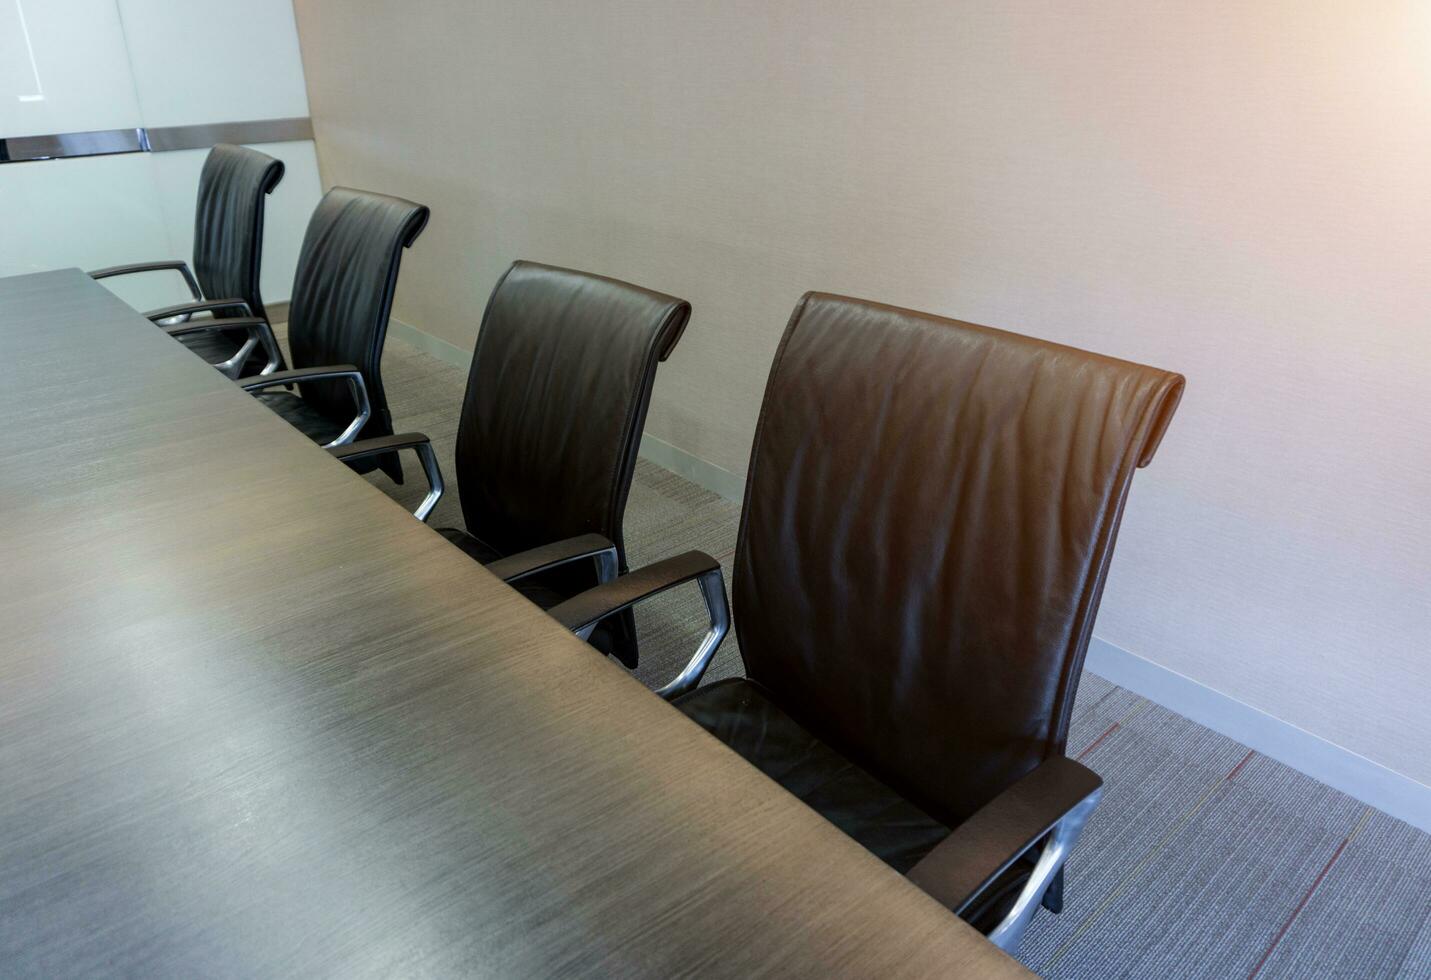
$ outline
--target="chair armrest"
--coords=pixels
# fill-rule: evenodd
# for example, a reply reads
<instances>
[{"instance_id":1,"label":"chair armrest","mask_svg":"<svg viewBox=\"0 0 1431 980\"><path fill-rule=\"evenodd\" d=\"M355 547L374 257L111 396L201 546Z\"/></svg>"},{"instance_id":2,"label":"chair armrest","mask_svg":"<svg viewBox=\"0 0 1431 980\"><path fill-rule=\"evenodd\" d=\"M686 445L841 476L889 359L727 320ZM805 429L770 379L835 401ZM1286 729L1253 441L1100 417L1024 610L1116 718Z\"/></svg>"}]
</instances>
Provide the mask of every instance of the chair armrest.
<instances>
[{"instance_id":1,"label":"chair armrest","mask_svg":"<svg viewBox=\"0 0 1431 980\"><path fill-rule=\"evenodd\" d=\"M338 460L350 461L409 448L414 450L418 456L429 484L429 492L413 513L420 520L425 522L444 493L445 486L436 457L428 437L419 433L407 433L362 440L344 445L329 447L327 451Z\"/></svg>"},{"instance_id":2,"label":"chair armrest","mask_svg":"<svg viewBox=\"0 0 1431 980\"><path fill-rule=\"evenodd\" d=\"M557 541L503 558L484 566L491 572L509 584L531 575L575 561L590 559L596 562L598 583L603 584L615 580L618 572L618 558L615 544L602 535L593 533Z\"/></svg>"},{"instance_id":3,"label":"chair armrest","mask_svg":"<svg viewBox=\"0 0 1431 980\"><path fill-rule=\"evenodd\" d=\"M258 317L247 316L227 318L209 318L198 320L190 320L182 323L159 325L170 336L179 336L199 332L210 332L226 330L247 329L251 330L268 326L265 320Z\"/></svg>"},{"instance_id":4,"label":"chair armrest","mask_svg":"<svg viewBox=\"0 0 1431 980\"><path fill-rule=\"evenodd\" d=\"M403 433L387 436L370 438L344 445L329 448L328 452L336 459L346 461L359 459L388 452L425 445L430 447L430 438L421 433Z\"/></svg>"},{"instance_id":5,"label":"chair armrest","mask_svg":"<svg viewBox=\"0 0 1431 980\"><path fill-rule=\"evenodd\" d=\"M696 580L705 601L710 620L710 627L692 659L676 678L656 692L668 700L696 687L729 629L730 616L720 565L713 557L698 551L691 551L635 570L614 580L588 590L548 610L549 615L583 639L587 639L600 621L643 600L686 582Z\"/></svg>"},{"instance_id":6,"label":"chair armrest","mask_svg":"<svg viewBox=\"0 0 1431 980\"><path fill-rule=\"evenodd\" d=\"M1065 861L1102 792L1102 778L1077 762L1061 756L1049 759L1013 784L966 820L909 871L907 878L957 914L963 912L980 893L1014 862L1041 841L1048 839L1032 874L1009 913L988 937L1007 952L1015 949L1044 894Z\"/></svg>"},{"instance_id":7,"label":"chair armrest","mask_svg":"<svg viewBox=\"0 0 1431 980\"><path fill-rule=\"evenodd\" d=\"M267 388L289 385L295 383L329 380L348 380L358 411L351 423L331 442L323 448L330 448L351 444L371 416L371 405L362 372L353 365L330 366L292 369L239 379L236 383L246 391L257 392Z\"/></svg>"},{"instance_id":8,"label":"chair armrest","mask_svg":"<svg viewBox=\"0 0 1431 980\"><path fill-rule=\"evenodd\" d=\"M202 293L187 263L182 260L165 260L163 261L137 263L113 266L90 271L88 274L91 278L100 279L147 272L172 270L178 271L185 281L195 301L202 300Z\"/></svg>"},{"instance_id":9,"label":"chair armrest","mask_svg":"<svg viewBox=\"0 0 1431 980\"><path fill-rule=\"evenodd\" d=\"M271 376L281 362L278 345L270 324L265 319L258 317L232 317L228 318L207 318L160 326L166 333L174 337L201 332L218 332L242 329L248 334L240 349L227 360L213 365L231 379L235 379L256 347L262 345L268 360L259 376Z\"/></svg>"},{"instance_id":10,"label":"chair armrest","mask_svg":"<svg viewBox=\"0 0 1431 980\"><path fill-rule=\"evenodd\" d=\"M252 310L244 299L236 298L226 298L217 300L182 303L146 311L143 315L152 321L156 321L203 312L215 312L228 309L241 309L245 317L253 317Z\"/></svg>"},{"instance_id":11,"label":"chair armrest","mask_svg":"<svg viewBox=\"0 0 1431 980\"><path fill-rule=\"evenodd\" d=\"M271 387L282 386L309 381L326 380L340 380L354 377L363 384L362 373L355 365L347 364L316 367L296 368L237 379L236 383L245 390L256 391Z\"/></svg>"}]
</instances>

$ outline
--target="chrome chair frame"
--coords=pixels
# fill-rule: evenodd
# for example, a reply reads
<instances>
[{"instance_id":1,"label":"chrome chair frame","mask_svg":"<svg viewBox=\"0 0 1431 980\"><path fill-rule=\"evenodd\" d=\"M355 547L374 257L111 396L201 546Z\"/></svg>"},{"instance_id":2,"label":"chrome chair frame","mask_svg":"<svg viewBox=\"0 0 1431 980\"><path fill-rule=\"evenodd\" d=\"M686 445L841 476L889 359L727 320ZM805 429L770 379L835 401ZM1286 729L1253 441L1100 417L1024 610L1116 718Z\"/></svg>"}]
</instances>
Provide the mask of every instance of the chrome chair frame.
<instances>
[{"instance_id":1,"label":"chrome chair frame","mask_svg":"<svg viewBox=\"0 0 1431 980\"><path fill-rule=\"evenodd\" d=\"M177 271L184 280L195 302L203 302L203 295L198 283L187 262L183 260L167 260L163 261L136 263L115 266L89 271L88 275L95 280L134 274L157 271Z\"/></svg>"},{"instance_id":2,"label":"chrome chair frame","mask_svg":"<svg viewBox=\"0 0 1431 980\"><path fill-rule=\"evenodd\" d=\"M429 490L412 515L425 522L445 492L445 485L435 453L429 441L422 434L407 433L327 447L330 454L340 461L353 461L403 449L412 449L418 457L428 482Z\"/></svg>"},{"instance_id":3,"label":"chrome chair frame","mask_svg":"<svg viewBox=\"0 0 1431 980\"><path fill-rule=\"evenodd\" d=\"M1012 955L1017 953L1025 933L1055 878L1061 870L1077 842L1089 818L1101 799L1102 786L1092 792L1060 819L1046 840L1035 867L1010 910L1000 922L988 935L990 941ZM1025 851L1011 857L1009 864L1023 856Z\"/></svg>"},{"instance_id":4,"label":"chrome chair frame","mask_svg":"<svg viewBox=\"0 0 1431 980\"><path fill-rule=\"evenodd\" d=\"M674 679L657 690L657 694L668 701L696 688L731 627L731 617L720 565L710 556L698 551L691 551L632 571L625 575L594 587L548 610L549 614L581 639L587 639L601 620L685 582L696 581L706 606L710 625L690 661Z\"/></svg>"},{"instance_id":5,"label":"chrome chair frame","mask_svg":"<svg viewBox=\"0 0 1431 980\"><path fill-rule=\"evenodd\" d=\"M231 379L239 381L239 374L254 350L261 345L268 360L260 372L260 376L273 374L282 362L281 354L271 326L265 318L254 316L247 302L236 298L213 301L203 301L190 304L181 304L149 311L144 315L160 326L168 334L175 337L200 332L224 332L243 328L248 332L244 344L228 360L211 365ZM190 319L194 313L215 311L240 308L244 313L244 317L226 318Z\"/></svg>"},{"instance_id":6,"label":"chrome chair frame","mask_svg":"<svg viewBox=\"0 0 1431 980\"><path fill-rule=\"evenodd\" d=\"M351 364L326 367L293 369L240 379L236 383L251 394L272 387L286 386L296 383L327 380L348 380L358 411L354 418L344 430L330 442L324 444L324 448L342 447L352 442L371 416L371 405L363 375L359 369Z\"/></svg>"}]
</instances>

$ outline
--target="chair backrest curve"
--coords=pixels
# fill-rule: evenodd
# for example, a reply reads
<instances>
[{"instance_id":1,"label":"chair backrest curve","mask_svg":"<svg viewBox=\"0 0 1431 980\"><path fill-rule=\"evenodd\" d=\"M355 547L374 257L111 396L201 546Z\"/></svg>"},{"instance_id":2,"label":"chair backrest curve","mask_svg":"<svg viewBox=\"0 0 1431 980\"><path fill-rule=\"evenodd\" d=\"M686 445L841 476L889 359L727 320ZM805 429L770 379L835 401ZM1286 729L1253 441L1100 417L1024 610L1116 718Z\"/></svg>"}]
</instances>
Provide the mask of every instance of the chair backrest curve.
<instances>
[{"instance_id":1,"label":"chair backrest curve","mask_svg":"<svg viewBox=\"0 0 1431 980\"><path fill-rule=\"evenodd\" d=\"M1178 404L1185 380L1176 374L1020 335L850 298L811 293L794 310L770 373L753 447L734 569L734 619L748 675L764 685L812 731L941 820L955 824L1064 745L1071 707L1132 473L1150 460Z\"/></svg>"},{"instance_id":2,"label":"chair backrest curve","mask_svg":"<svg viewBox=\"0 0 1431 980\"><path fill-rule=\"evenodd\" d=\"M201 170L194 220L193 270L206 299L242 298L255 316L266 316L260 286L265 201L282 179L285 171L283 162L258 151L241 146L218 144L211 149Z\"/></svg>"}]
</instances>

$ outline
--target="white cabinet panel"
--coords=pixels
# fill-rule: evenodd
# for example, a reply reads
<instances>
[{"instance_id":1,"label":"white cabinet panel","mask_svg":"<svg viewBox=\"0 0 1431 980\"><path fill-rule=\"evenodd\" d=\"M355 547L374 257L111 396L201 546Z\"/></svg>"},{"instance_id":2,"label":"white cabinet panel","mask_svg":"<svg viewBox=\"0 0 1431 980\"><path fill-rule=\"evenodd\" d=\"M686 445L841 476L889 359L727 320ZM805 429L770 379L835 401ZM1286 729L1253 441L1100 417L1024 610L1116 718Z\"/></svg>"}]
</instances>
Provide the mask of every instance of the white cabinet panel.
<instances>
[{"instance_id":1,"label":"white cabinet panel","mask_svg":"<svg viewBox=\"0 0 1431 980\"><path fill-rule=\"evenodd\" d=\"M0 275L12 275L72 266L88 269L121 263L186 257L184 252L175 252L163 218L151 157L146 154L123 155L7 164L0 166L0 213L4 214L6 233L0 236ZM190 294L176 273L151 273L105 281L123 298L142 309L185 300Z\"/></svg>"},{"instance_id":2,"label":"white cabinet panel","mask_svg":"<svg viewBox=\"0 0 1431 980\"><path fill-rule=\"evenodd\" d=\"M5 99L7 112L13 109L11 102L35 102L43 99L43 89L22 0L8 0L0 5L0 96Z\"/></svg>"},{"instance_id":3,"label":"white cabinet panel","mask_svg":"<svg viewBox=\"0 0 1431 980\"><path fill-rule=\"evenodd\" d=\"M220 0L118 0L130 49L133 73L147 126L157 127L305 116L309 113L291 0L245 0L231 3Z\"/></svg>"},{"instance_id":4,"label":"white cabinet panel","mask_svg":"<svg viewBox=\"0 0 1431 980\"><path fill-rule=\"evenodd\" d=\"M0 137L6 137L138 127L144 125L129 64L125 34L114 0L0 0Z\"/></svg>"},{"instance_id":5,"label":"white cabinet panel","mask_svg":"<svg viewBox=\"0 0 1431 980\"><path fill-rule=\"evenodd\" d=\"M291 0L0 0L0 138L118 129L168 127L308 116L307 100ZM0 237L0 276L71 265L86 268L129 262L191 257L195 196L206 149L0 164L0 217L7 233ZM267 204L263 274L263 294L268 302L287 300L306 222L322 193L312 141L257 147L285 161L287 174ZM115 292L142 309L188 298L181 279L169 272L106 281Z\"/></svg>"}]
</instances>

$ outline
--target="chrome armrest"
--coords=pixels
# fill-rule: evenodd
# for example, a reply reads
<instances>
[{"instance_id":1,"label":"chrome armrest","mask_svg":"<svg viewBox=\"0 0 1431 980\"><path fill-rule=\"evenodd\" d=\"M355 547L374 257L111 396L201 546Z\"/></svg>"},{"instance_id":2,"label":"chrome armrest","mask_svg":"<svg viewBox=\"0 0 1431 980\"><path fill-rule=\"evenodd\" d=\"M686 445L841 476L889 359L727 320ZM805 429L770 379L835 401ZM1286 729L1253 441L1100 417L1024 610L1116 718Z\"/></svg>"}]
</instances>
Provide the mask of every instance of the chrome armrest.
<instances>
[{"instance_id":1,"label":"chrome armrest","mask_svg":"<svg viewBox=\"0 0 1431 980\"><path fill-rule=\"evenodd\" d=\"M297 383L327 380L348 380L357 408L357 413L352 421L336 438L323 448L329 448L351 444L371 416L371 405L363 376L360 370L351 364L320 367L292 369L239 379L236 383L245 390L250 392Z\"/></svg>"},{"instance_id":2,"label":"chrome armrest","mask_svg":"<svg viewBox=\"0 0 1431 980\"><path fill-rule=\"evenodd\" d=\"M97 280L106 278L147 272L172 270L179 272L186 283L195 301L201 301L203 297L198 284L187 263L182 260L165 260L153 262L136 263L114 266L90 271L88 275Z\"/></svg>"},{"instance_id":3,"label":"chrome armrest","mask_svg":"<svg viewBox=\"0 0 1431 980\"><path fill-rule=\"evenodd\" d=\"M328 452L337 459L347 462L408 448L413 449L419 458L429 485L429 492L413 513L420 520L425 522L444 493L445 486L436 457L428 437L419 433L406 433L384 437L380 437L329 447Z\"/></svg>"},{"instance_id":4,"label":"chrome armrest","mask_svg":"<svg viewBox=\"0 0 1431 980\"><path fill-rule=\"evenodd\" d=\"M1007 952L1014 953L1046 892L1063 866L1102 793L1102 778L1077 762L1060 756L1047 760L975 812L908 872L908 879L957 914L964 912L993 881L1028 851L1042 843L1037 863L1011 909L987 937Z\"/></svg>"},{"instance_id":5,"label":"chrome armrest","mask_svg":"<svg viewBox=\"0 0 1431 980\"><path fill-rule=\"evenodd\" d=\"M600 534L591 533L547 544L500 559L484 566L508 584L529 576L576 561L594 560L598 585L615 580L618 573L618 556L615 544Z\"/></svg>"},{"instance_id":6,"label":"chrome armrest","mask_svg":"<svg viewBox=\"0 0 1431 980\"><path fill-rule=\"evenodd\" d=\"M147 311L143 315L152 321L168 320L178 317L187 317L200 312L217 312L222 310L237 309L242 310L243 316L250 317L254 315L250 306L245 300L237 298L227 298L213 301L205 300L176 304Z\"/></svg>"},{"instance_id":7,"label":"chrome armrest","mask_svg":"<svg viewBox=\"0 0 1431 980\"><path fill-rule=\"evenodd\" d=\"M256 347L262 345L268 361L260 372L260 376L271 375L281 363L281 355L270 324L261 317L232 317L228 318L208 318L161 326L168 335L176 337L199 332L218 332L242 329L248 334L239 350L228 359L213 366L230 378L237 380L237 376Z\"/></svg>"},{"instance_id":8,"label":"chrome armrest","mask_svg":"<svg viewBox=\"0 0 1431 980\"><path fill-rule=\"evenodd\" d=\"M730 616L720 565L715 559L700 551L691 551L635 570L614 580L588 590L548 610L548 614L583 639L587 639L600 621L641 601L685 582L696 580L707 607L710 625L695 654L678 676L656 692L663 698L671 699L692 689L697 685L729 629Z\"/></svg>"}]
</instances>

